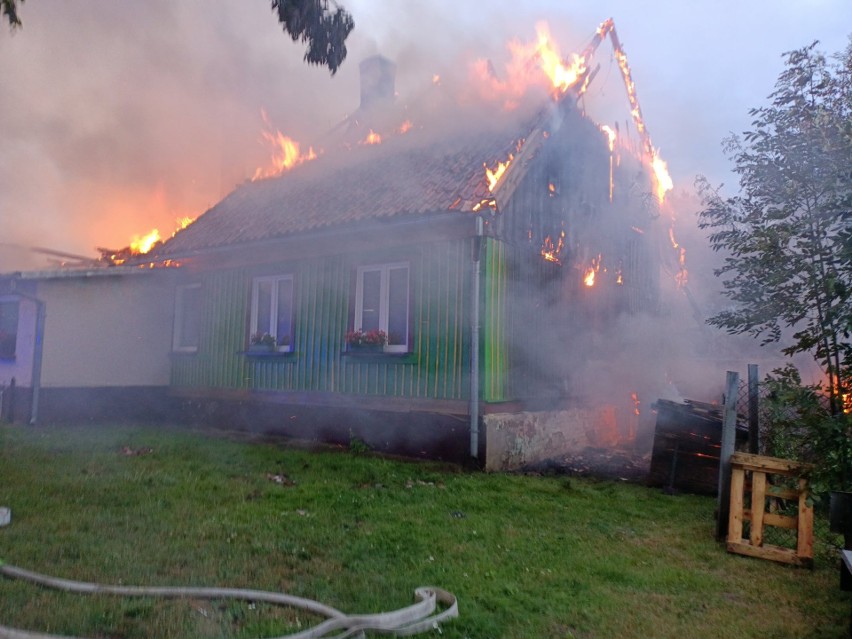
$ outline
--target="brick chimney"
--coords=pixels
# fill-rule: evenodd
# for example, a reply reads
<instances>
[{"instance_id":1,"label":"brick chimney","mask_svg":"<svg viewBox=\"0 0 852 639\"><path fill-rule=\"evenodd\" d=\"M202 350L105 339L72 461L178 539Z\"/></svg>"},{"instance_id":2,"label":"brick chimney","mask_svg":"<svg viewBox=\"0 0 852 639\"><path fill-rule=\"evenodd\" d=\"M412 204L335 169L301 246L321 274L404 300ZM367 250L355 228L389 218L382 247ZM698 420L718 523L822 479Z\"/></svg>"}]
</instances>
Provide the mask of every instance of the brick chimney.
<instances>
[{"instance_id":1,"label":"brick chimney","mask_svg":"<svg viewBox=\"0 0 852 639\"><path fill-rule=\"evenodd\" d=\"M363 60L360 64L360 84L361 88L360 105L360 110L367 110L375 106L387 105L393 102L395 95L395 80L396 66L393 62L381 55L375 55Z\"/></svg>"}]
</instances>

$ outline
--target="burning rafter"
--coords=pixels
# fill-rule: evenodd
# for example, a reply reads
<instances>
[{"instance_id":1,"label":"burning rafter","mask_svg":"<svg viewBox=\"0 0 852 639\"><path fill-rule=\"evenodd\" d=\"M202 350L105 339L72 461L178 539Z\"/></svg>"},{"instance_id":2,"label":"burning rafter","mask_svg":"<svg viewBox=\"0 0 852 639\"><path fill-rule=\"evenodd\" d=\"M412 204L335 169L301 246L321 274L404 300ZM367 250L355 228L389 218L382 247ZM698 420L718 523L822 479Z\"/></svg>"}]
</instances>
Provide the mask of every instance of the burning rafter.
<instances>
[{"instance_id":1,"label":"burning rafter","mask_svg":"<svg viewBox=\"0 0 852 639\"><path fill-rule=\"evenodd\" d=\"M632 118L642 141L643 147L653 172L655 183L655 193L659 202L663 201L667 192L673 188L673 183L668 171L666 163L660 158L658 150L653 145L645 125L628 62L615 27L614 21L611 17L600 25L592 42L587 49L590 55L597 47L605 36L609 36L618 65L621 72L630 105Z\"/></svg>"},{"instance_id":2,"label":"burning rafter","mask_svg":"<svg viewBox=\"0 0 852 639\"><path fill-rule=\"evenodd\" d=\"M611 18L601 23L591 40L581 54L573 54L570 61L560 57L557 49L552 43L546 25L541 24L537 26L538 38L535 49L535 55L542 70L550 79L555 96L559 98L571 89L575 89L578 97L584 93L592 75L589 71L589 62L604 39L609 37L626 90L632 119L641 138L642 146L655 181L655 194L660 203L664 200L666 193L674 187L665 162L659 157L659 151L653 145L647 130L626 56L615 27L614 20ZM516 44L515 50L519 50Z\"/></svg>"},{"instance_id":3,"label":"burning rafter","mask_svg":"<svg viewBox=\"0 0 852 639\"><path fill-rule=\"evenodd\" d=\"M614 21L610 18L599 25L592 39L580 55L574 54L569 59L561 57L545 23L537 24L537 41L529 45L522 45L516 42L510 43L513 59L509 75L521 77L519 71L528 72L529 61L534 60L549 79L555 99L560 99L571 90L577 98L583 94L596 71L589 70L589 62L604 39L609 37L625 85L632 118L640 136L643 152L654 182L654 194L661 204L667 192L673 188L673 183L665 163L652 143L644 121L627 59L615 28ZM496 192L514 159L511 154L506 162L500 162L491 170L485 162L486 173L485 177L489 192L498 200ZM601 129L607 137L610 151L610 177L609 200L613 199L613 176L615 131L604 124ZM479 66L488 68L486 75L493 85L505 88L506 83L495 79L492 65L479 61ZM472 210L476 211L482 208L487 200L481 200ZM496 204L490 207L496 209Z\"/></svg>"},{"instance_id":4,"label":"burning rafter","mask_svg":"<svg viewBox=\"0 0 852 639\"><path fill-rule=\"evenodd\" d=\"M613 202L614 186L614 150L616 138L616 132L610 127L606 125L600 125L600 129L607 137L610 154L609 161L609 201Z\"/></svg>"},{"instance_id":5,"label":"burning rafter","mask_svg":"<svg viewBox=\"0 0 852 639\"><path fill-rule=\"evenodd\" d=\"M493 192L497 184L514 158L513 154L510 153L507 160L504 162L499 162L493 170L488 168L487 164L484 164L485 168L485 174L489 191Z\"/></svg>"}]
</instances>

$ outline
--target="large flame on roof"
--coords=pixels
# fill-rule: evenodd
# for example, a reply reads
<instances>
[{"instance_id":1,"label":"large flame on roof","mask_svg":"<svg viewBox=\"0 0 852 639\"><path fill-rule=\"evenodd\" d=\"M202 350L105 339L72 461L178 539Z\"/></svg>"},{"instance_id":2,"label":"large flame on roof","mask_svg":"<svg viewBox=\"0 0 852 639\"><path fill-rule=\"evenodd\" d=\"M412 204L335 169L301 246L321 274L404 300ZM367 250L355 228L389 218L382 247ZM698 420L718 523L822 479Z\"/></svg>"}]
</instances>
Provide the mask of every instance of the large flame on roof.
<instances>
[{"instance_id":1,"label":"large flame on roof","mask_svg":"<svg viewBox=\"0 0 852 639\"><path fill-rule=\"evenodd\" d=\"M555 92L564 93L578 81L586 71L586 62L585 58L576 54L572 54L570 64L560 55L558 47L552 40L548 25L542 22L537 24L536 29L537 33L536 54L540 68L549 79Z\"/></svg>"},{"instance_id":2,"label":"large flame on roof","mask_svg":"<svg viewBox=\"0 0 852 639\"><path fill-rule=\"evenodd\" d=\"M132 255L141 255L149 253L157 244L164 241L158 229L154 228L148 233L142 236L134 236L129 245L129 250ZM184 216L176 220L176 228L170 237L173 237L179 231L190 225L196 219L188 216Z\"/></svg>"},{"instance_id":3,"label":"large flame on roof","mask_svg":"<svg viewBox=\"0 0 852 639\"><path fill-rule=\"evenodd\" d=\"M272 155L270 165L265 168L260 167L255 171L252 181L278 175L298 165L317 158L317 154L310 146L306 152L302 152L300 143L273 127L265 111L261 110L262 117L266 130L261 131L262 140L272 149Z\"/></svg>"},{"instance_id":4,"label":"large flame on roof","mask_svg":"<svg viewBox=\"0 0 852 639\"><path fill-rule=\"evenodd\" d=\"M157 243L161 241L161 237L158 229L155 228L144 236L134 236L130 244L130 252L135 255L148 253Z\"/></svg>"},{"instance_id":5,"label":"large flame on roof","mask_svg":"<svg viewBox=\"0 0 852 639\"><path fill-rule=\"evenodd\" d=\"M586 57L572 53L569 59L562 56L550 33L547 23L541 22L536 25L536 40L524 43L514 39L507 44L511 59L505 64L504 72L499 75L491 62L483 59L476 60L471 68L473 79L478 83L483 94L491 98L498 98L504 100L504 107L511 110L517 106L517 98L525 94L531 85L546 83L555 96L560 95L576 84L586 73ZM533 72L537 67L541 73Z\"/></svg>"},{"instance_id":6,"label":"large flame on roof","mask_svg":"<svg viewBox=\"0 0 852 639\"><path fill-rule=\"evenodd\" d=\"M524 94L532 83L546 80L556 100L573 88L577 97L583 94L593 74L589 73L589 67L592 57L604 39L609 38L626 90L632 120L641 139L642 157L650 172L655 196L661 205L673 185L667 166L652 143L643 118L627 58L611 18L600 24L591 41L581 53L563 57L551 35L548 25L543 22L536 25L537 37L533 42L524 43L514 40L507 44L512 59L505 65L504 77L499 77L491 61L477 60L472 67L473 77L477 79L484 94L491 99L503 99L505 108L511 109L518 105L518 98ZM610 152L614 147L614 131L601 128L610 139ZM538 75L533 72L536 67L542 72Z\"/></svg>"}]
</instances>

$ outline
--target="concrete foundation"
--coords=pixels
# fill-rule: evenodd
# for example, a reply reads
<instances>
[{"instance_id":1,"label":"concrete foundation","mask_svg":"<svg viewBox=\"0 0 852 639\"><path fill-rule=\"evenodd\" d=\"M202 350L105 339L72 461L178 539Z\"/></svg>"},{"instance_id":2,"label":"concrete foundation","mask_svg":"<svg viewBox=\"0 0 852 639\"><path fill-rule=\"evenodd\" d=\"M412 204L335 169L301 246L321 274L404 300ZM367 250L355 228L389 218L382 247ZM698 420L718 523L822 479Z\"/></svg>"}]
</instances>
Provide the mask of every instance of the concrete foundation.
<instances>
[{"instance_id":1,"label":"concrete foundation","mask_svg":"<svg viewBox=\"0 0 852 639\"><path fill-rule=\"evenodd\" d=\"M625 438L616 420L616 412L611 406L596 409L578 408L554 411L490 414L483 416L483 422L487 440L485 467L487 471L503 471L516 469L546 460L580 452L591 446L614 446Z\"/></svg>"}]
</instances>

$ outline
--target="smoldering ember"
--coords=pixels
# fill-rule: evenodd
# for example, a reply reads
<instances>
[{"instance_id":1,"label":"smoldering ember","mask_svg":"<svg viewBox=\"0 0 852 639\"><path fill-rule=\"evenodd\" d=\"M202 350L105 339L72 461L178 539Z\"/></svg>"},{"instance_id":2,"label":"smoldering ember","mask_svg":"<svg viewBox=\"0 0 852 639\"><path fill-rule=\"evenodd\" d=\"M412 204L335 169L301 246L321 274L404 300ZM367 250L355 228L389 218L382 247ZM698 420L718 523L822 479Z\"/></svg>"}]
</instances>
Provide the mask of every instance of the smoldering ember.
<instances>
[{"instance_id":1,"label":"smoldering ember","mask_svg":"<svg viewBox=\"0 0 852 639\"><path fill-rule=\"evenodd\" d=\"M563 58L543 26L535 43L514 47L514 64L501 73L488 63L477 64L478 80L465 87L445 86L439 76L419 95L397 96L394 78L406 70L380 54L361 61L361 104L319 142L300 141L270 127L266 137L276 150L271 164L170 237L119 250L101 249L101 259L89 259L46 248L40 251L57 261L50 269L10 273L0 277L0 374L3 415L18 421L138 419L179 421L328 442L360 441L375 450L478 464L487 469L511 469L574 458L589 466L598 454L647 472L654 421L653 403L661 399L718 400L727 360L718 336L707 332L688 281L685 250L675 238L671 179L645 124L630 69L612 20L606 20L580 53ZM599 124L585 108L585 96L600 74L596 59L606 47L614 54L623 84L624 121ZM485 88L500 104L485 111L474 95ZM718 384L695 384L696 370L718 379Z\"/></svg>"}]
</instances>

